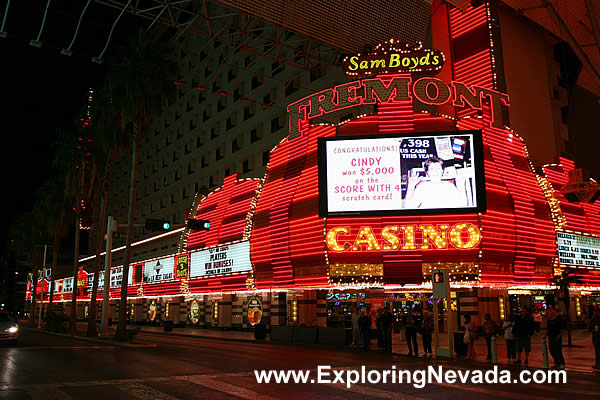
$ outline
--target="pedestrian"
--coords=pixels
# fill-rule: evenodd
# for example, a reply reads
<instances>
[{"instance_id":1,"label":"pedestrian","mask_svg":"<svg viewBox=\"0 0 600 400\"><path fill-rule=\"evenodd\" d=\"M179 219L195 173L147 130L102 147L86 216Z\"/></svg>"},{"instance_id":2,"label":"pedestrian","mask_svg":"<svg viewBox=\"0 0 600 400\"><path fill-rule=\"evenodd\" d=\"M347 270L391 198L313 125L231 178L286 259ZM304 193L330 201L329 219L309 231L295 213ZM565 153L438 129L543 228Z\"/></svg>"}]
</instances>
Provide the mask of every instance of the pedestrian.
<instances>
[{"instance_id":1,"label":"pedestrian","mask_svg":"<svg viewBox=\"0 0 600 400\"><path fill-rule=\"evenodd\" d=\"M363 347L363 349L368 350L369 344L370 342L369 333L371 326L371 319L366 310L363 310L358 322L360 330Z\"/></svg>"},{"instance_id":2,"label":"pedestrian","mask_svg":"<svg viewBox=\"0 0 600 400\"><path fill-rule=\"evenodd\" d=\"M513 333L514 323L514 317L511 313L508 320L503 323L502 328L504 331L504 336L506 344L507 350L507 355L508 363L511 364L516 358L515 337Z\"/></svg>"},{"instance_id":3,"label":"pedestrian","mask_svg":"<svg viewBox=\"0 0 600 400\"><path fill-rule=\"evenodd\" d=\"M378 308L376 315L375 324L376 328L377 342L377 348L385 348L383 328L382 325L382 310Z\"/></svg>"},{"instance_id":4,"label":"pedestrian","mask_svg":"<svg viewBox=\"0 0 600 400\"><path fill-rule=\"evenodd\" d=\"M521 364L522 353L525 352L525 357L524 364L528 366L528 358L531 351L531 337L534 331L534 321L528 309L524 307L520 310L520 315L516 318L513 330L517 341L517 357L516 364L519 365Z\"/></svg>"},{"instance_id":5,"label":"pedestrian","mask_svg":"<svg viewBox=\"0 0 600 400\"><path fill-rule=\"evenodd\" d=\"M360 331L359 324L359 320L361 316L359 312L356 307L352 307L351 319L352 327L352 334L353 338L352 345L354 347L362 347L362 337Z\"/></svg>"},{"instance_id":6,"label":"pedestrian","mask_svg":"<svg viewBox=\"0 0 600 400\"><path fill-rule=\"evenodd\" d=\"M475 326L471 319L471 315L467 314L464 317L464 321L465 333L463 338L464 342L468 347L466 358L469 359L475 357L474 342L476 338L476 331Z\"/></svg>"},{"instance_id":7,"label":"pedestrian","mask_svg":"<svg viewBox=\"0 0 600 400\"><path fill-rule=\"evenodd\" d=\"M600 369L600 308L596 308L593 313L592 317L590 321L589 329L592 333L592 339L593 345L595 349L595 365L592 367L595 369Z\"/></svg>"},{"instance_id":8,"label":"pedestrian","mask_svg":"<svg viewBox=\"0 0 600 400\"><path fill-rule=\"evenodd\" d=\"M546 311L547 325L547 332L546 336L548 340L548 344L549 350L554 360L554 366L558 369L564 369L565 365L565 360L562 351L562 337L561 332L562 324L562 320L559 315L557 310L551 304Z\"/></svg>"},{"instance_id":9,"label":"pedestrian","mask_svg":"<svg viewBox=\"0 0 600 400\"><path fill-rule=\"evenodd\" d=\"M495 322L491 319L491 315L488 313L484 315L483 333L486 341L487 347L487 355L486 360L492 360L492 337L496 334L497 326Z\"/></svg>"},{"instance_id":10,"label":"pedestrian","mask_svg":"<svg viewBox=\"0 0 600 400\"><path fill-rule=\"evenodd\" d=\"M406 337L407 342L409 351L409 356L418 356L418 351L417 332L419 327L419 323L417 317L413 314L416 312L409 312L405 317L404 322Z\"/></svg>"},{"instance_id":11,"label":"pedestrian","mask_svg":"<svg viewBox=\"0 0 600 400\"><path fill-rule=\"evenodd\" d=\"M425 310L422 331L422 339L424 350L424 357L432 357L432 337L434 330L434 322L433 317L431 312Z\"/></svg>"},{"instance_id":12,"label":"pedestrian","mask_svg":"<svg viewBox=\"0 0 600 400\"><path fill-rule=\"evenodd\" d=\"M540 331L541 324L542 320L542 315L539 310L539 309L536 308L534 311L533 315L534 327L534 331L539 333Z\"/></svg>"},{"instance_id":13,"label":"pedestrian","mask_svg":"<svg viewBox=\"0 0 600 400\"><path fill-rule=\"evenodd\" d=\"M390 307L386 307L383 312L381 318L382 335L384 347L386 351L392 351L392 336L393 320L393 316L389 308Z\"/></svg>"}]
</instances>

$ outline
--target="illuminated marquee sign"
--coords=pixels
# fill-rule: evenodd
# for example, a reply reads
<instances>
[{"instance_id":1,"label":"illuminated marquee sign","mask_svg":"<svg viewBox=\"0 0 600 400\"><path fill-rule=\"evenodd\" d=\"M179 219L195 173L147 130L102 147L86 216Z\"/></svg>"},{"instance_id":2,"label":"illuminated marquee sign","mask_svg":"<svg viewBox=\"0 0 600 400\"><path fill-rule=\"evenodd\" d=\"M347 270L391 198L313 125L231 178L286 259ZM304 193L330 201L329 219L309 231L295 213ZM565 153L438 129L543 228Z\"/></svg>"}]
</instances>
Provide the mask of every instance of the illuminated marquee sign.
<instances>
[{"instance_id":1,"label":"illuminated marquee sign","mask_svg":"<svg viewBox=\"0 0 600 400\"><path fill-rule=\"evenodd\" d=\"M343 64L348 76L359 77L366 77L371 75L401 73L434 72L439 71L444 64L445 58L442 52L436 49L423 49L422 44L419 42L415 45L406 44L402 45L396 45L393 40L388 42L378 45L373 52L367 55L359 55L345 57Z\"/></svg>"},{"instance_id":2,"label":"illuminated marquee sign","mask_svg":"<svg viewBox=\"0 0 600 400\"><path fill-rule=\"evenodd\" d=\"M63 284L62 289L63 293L71 293L73 290L73 278L66 278L63 280Z\"/></svg>"},{"instance_id":3,"label":"illuminated marquee sign","mask_svg":"<svg viewBox=\"0 0 600 400\"><path fill-rule=\"evenodd\" d=\"M112 268L110 271L110 287L120 287L122 283L123 268L121 267L115 267L117 268ZM132 283L132 268L129 268L128 279L128 283Z\"/></svg>"},{"instance_id":4,"label":"illuminated marquee sign","mask_svg":"<svg viewBox=\"0 0 600 400\"><path fill-rule=\"evenodd\" d=\"M384 226L377 234L382 240L378 240L372 227L363 225L358 232L352 232L350 227L345 226L332 228L327 232L326 239L328 249L335 252L351 251L356 252L368 251L413 250L457 249L472 249L480 243L481 233L475 225L468 223L461 223L453 226L445 225L394 225ZM419 244L416 239L417 230L422 233L422 240Z\"/></svg>"},{"instance_id":5,"label":"illuminated marquee sign","mask_svg":"<svg viewBox=\"0 0 600 400\"><path fill-rule=\"evenodd\" d=\"M189 274L189 268L190 258L189 254L184 254L176 256L175 262L176 266L175 265L176 271L176 278L187 278Z\"/></svg>"},{"instance_id":6,"label":"illuminated marquee sign","mask_svg":"<svg viewBox=\"0 0 600 400\"><path fill-rule=\"evenodd\" d=\"M575 234L561 232L557 232L557 245L560 265L566 265L592 267L600 267L600 238Z\"/></svg>"},{"instance_id":7,"label":"illuminated marquee sign","mask_svg":"<svg viewBox=\"0 0 600 400\"><path fill-rule=\"evenodd\" d=\"M453 82L449 85L440 79L431 77L423 77L415 81L410 77L393 77L365 79L351 82L327 89L299 100L289 105L287 109L289 114L289 140L302 135L308 128L308 120L337 111L366 104L386 103L414 101L429 105L441 105L449 103L456 107L469 107L480 111L487 98L491 104L491 125L497 128L504 129L504 122L502 116L503 106L510 106L509 95L479 86L471 86L458 82Z\"/></svg>"},{"instance_id":8,"label":"illuminated marquee sign","mask_svg":"<svg viewBox=\"0 0 600 400\"><path fill-rule=\"evenodd\" d=\"M100 272L99 275L98 289L100 289L104 287L104 272ZM89 274L88 277L87 285L90 290L93 286L95 274Z\"/></svg>"},{"instance_id":9,"label":"illuminated marquee sign","mask_svg":"<svg viewBox=\"0 0 600 400\"><path fill-rule=\"evenodd\" d=\"M174 271L174 257L173 256L164 258L147 262L144 263L144 274L143 281L146 283L155 282L173 279Z\"/></svg>"},{"instance_id":10,"label":"illuminated marquee sign","mask_svg":"<svg viewBox=\"0 0 600 400\"><path fill-rule=\"evenodd\" d=\"M251 271L250 254L250 248L248 240L234 244L219 246L191 253L191 264L190 277L199 277L209 275L217 275L221 274Z\"/></svg>"}]
</instances>

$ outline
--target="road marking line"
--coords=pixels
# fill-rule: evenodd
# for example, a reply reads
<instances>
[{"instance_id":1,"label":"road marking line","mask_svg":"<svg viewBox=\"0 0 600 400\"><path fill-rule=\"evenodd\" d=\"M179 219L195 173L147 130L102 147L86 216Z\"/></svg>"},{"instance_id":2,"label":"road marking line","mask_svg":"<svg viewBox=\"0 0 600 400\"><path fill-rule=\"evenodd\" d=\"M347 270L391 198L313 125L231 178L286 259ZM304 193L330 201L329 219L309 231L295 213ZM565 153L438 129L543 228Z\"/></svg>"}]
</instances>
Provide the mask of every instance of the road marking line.
<instances>
[{"instance_id":1,"label":"road marking line","mask_svg":"<svg viewBox=\"0 0 600 400\"><path fill-rule=\"evenodd\" d=\"M349 388L342 384L335 384L331 385L322 385L326 387L331 386L337 389L348 391L368 396L386 399L407 400L425 400L424 398L405 393L399 392L393 392L372 387L363 386L357 385L353 385Z\"/></svg>"},{"instance_id":2,"label":"road marking line","mask_svg":"<svg viewBox=\"0 0 600 400\"><path fill-rule=\"evenodd\" d=\"M180 400L179 398L169 395L153 388L149 386L136 382L118 386L118 389L124 391L133 396L139 399L144 400Z\"/></svg>"},{"instance_id":3,"label":"road marking line","mask_svg":"<svg viewBox=\"0 0 600 400\"><path fill-rule=\"evenodd\" d=\"M32 400L70 400L73 398L71 396L57 387L59 385L49 384L36 384L24 388L25 392L30 396Z\"/></svg>"},{"instance_id":4,"label":"road marking line","mask_svg":"<svg viewBox=\"0 0 600 400\"><path fill-rule=\"evenodd\" d=\"M243 399L252 400L277 400L276 398L241 387L219 381L196 375L198 376L190 376L178 377L178 379L186 380L199 385L207 387L211 389L229 394Z\"/></svg>"}]
</instances>

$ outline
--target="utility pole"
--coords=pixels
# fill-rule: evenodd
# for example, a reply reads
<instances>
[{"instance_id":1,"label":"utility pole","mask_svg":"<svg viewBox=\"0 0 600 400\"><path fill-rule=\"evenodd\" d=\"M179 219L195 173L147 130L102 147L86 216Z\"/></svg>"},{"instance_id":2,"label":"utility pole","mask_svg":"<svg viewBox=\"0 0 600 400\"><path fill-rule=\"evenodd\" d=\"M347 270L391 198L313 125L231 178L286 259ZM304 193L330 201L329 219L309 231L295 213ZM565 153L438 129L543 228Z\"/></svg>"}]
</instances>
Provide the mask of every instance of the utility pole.
<instances>
[{"instance_id":1,"label":"utility pole","mask_svg":"<svg viewBox=\"0 0 600 400\"><path fill-rule=\"evenodd\" d=\"M103 287L102 318L101 316L101 333L106 336L107 329L109 306L110 274L110 269L112 254L112 235L118 228L116 220L112 216L108 216L106 237L105 260L104 278Z\"/></svg>"}]
</instances>

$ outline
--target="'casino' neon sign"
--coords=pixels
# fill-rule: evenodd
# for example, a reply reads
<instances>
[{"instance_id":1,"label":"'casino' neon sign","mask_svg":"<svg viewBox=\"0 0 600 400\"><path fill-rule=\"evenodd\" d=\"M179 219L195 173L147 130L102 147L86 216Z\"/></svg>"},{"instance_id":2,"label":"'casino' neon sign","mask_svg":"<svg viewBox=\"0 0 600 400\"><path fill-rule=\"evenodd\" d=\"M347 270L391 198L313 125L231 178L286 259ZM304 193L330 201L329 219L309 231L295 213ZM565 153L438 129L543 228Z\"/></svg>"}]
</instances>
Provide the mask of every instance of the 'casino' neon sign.
<instances>
[{"instance_id":1,"label":"'casino' neon sign","mask_svg":"<svg viewBox=\"0 0 600 400\"><path fill-rule=\"evenodd\" d=\"M376 236L374 230L371 226L362 226L355 235L348 226L335 227L328 230L326 237L327 246L330 251L339 252L388 251L399 250L403 251L412 250L459 249L473 249L481 242L481 233L477 226L469 223L460 223L451 227L443 224L437 225L392 225L384 226L379 232L380 241ZM417 232L421 232L421 242L417 241Z\"/></svg>"},{"instance_id":2,"label":"'casino' neon sign","mask_svg":"<svg viewBox=\"0 0 600 400\"><path fill-rule=\"evenodd\" d=\"M365 79L351 82L321 91L290 104L287 108L289 115L289 140L300 136L307 131L310 119L341 110L366 104L389 103L411 101L416 101L429 105L441 105L449 103L456 107L469 107L480 111L487 99L491 106L491 126L498 128L504 128L504 122L502 116L502 107L510 105L509 95L482 87L468 85L454 81L449 85L437 78L431 77L421 78L413 82L411 77L394 76L387 79L381 78Z\"/></svg>"}]
</instances>

